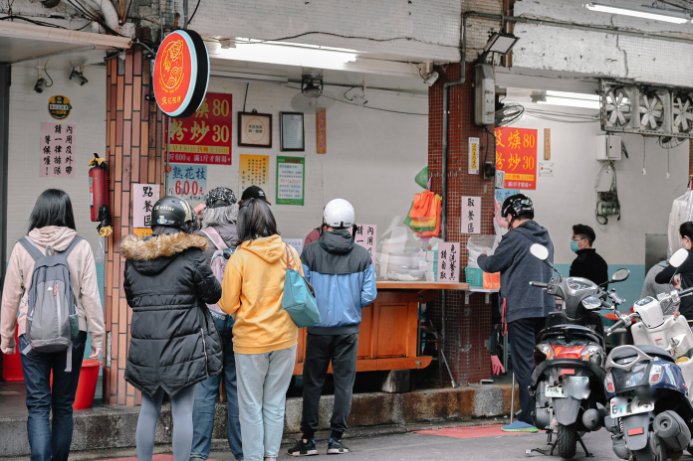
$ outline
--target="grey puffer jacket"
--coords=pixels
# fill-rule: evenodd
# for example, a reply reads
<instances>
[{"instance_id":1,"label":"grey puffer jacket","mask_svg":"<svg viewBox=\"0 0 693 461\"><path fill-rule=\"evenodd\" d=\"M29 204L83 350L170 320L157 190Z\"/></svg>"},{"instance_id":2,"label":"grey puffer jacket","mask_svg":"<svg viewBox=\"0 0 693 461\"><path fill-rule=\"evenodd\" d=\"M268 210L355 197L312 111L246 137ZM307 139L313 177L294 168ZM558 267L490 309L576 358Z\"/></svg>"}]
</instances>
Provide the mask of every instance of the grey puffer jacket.
<instances>
[{"instance_id":1,"label":"grey puffer jacket","mask_svg":"<svg viewBox=\"0 0 693 461\"><path fill-rule=\"evenodd\" d=\"M204 256L207 243L204 237L181 232L175 234L155 236L144 240L130 235L124 239L121 245L121 253L127 258L124 287L128 303L133 311L131 326L131 339L126 368L125 379L146 394L153 396L160 388L173 397L181 390L211 376L219 374L222 368L222 351L219 337L205 303L216 303L221 296L221 288Z\"/></svg>"}]
</instances>

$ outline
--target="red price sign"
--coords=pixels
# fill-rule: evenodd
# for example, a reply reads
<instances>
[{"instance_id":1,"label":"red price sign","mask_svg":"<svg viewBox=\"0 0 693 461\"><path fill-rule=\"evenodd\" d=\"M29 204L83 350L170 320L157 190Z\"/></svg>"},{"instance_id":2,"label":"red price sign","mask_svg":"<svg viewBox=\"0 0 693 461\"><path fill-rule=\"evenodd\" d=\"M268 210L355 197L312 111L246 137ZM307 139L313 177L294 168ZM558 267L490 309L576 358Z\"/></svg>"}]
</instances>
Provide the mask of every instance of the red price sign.
<instances>
[{"instance_id":1,"label":"red price sign","mask_svg":"<svg viewBox=\"0 0 693 461\"><path fill-rule=\"evenodd\" d=\"M496 147L496 170L504 172L504 188L509 189L536 189L537 165L537 130L509 127L500 127L495 129Z\"/></svg>"},{"instance_id":2,"label":"red price sign","mask_svg":"<svg viewBox=\"0 0 693 461\"><path fill-rule=\"evenodd\" d=\"M169 119L168 131L167 135L169 143L168 158L169 162L205 164L217 164L230 165L232 161L232 94L208 93L204 101L193 115L187 118Z\"/></svg>"}]
</instances>

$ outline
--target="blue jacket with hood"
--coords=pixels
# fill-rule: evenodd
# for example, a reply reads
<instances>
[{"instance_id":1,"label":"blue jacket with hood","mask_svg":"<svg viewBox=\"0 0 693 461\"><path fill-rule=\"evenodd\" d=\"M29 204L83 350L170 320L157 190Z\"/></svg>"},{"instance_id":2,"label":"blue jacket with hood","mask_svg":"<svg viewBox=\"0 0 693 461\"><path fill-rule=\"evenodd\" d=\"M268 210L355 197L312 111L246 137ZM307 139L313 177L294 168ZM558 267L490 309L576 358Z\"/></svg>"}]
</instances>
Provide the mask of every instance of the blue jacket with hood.
<instances>
[{"instance_id":1,"label":"blue jacket with hood","mask_svg":"<svg viewBox=\"0 0 693 461\"><path fill-rule=\"evenodd\" d=\"M356 244L348 231L340 229L330 232L323 232L319 239L306 247L301 256L305 276L314 288L321 319L318 325L308 329L309 334L336 335L358 333L362 317L361 312L362 308L372 303L376 298L377 292L374 266L366 249Z\"/></svg>"},{"instance_id":2,"label":"blue jacket with hood","mask_svg":"<svg viewBox=\"0 0 693 461\"><path fill-rule=\"evenodd\" d=\"M546 317L555 307L554 298L543 289L529 285L529 281L547 282L551 279L552 271L549 265L533 256L529 250L532 244L537 243L545 246L549 251L548 261L552 263L554 251L553 245L547 230L533 220L529 220L505 234L493 255L480 255L477 261L480 268L486 272L501 272L501 296L505 299L506 307L505 318L506 322L527 318Z\"/></svg>"}]
</instances>

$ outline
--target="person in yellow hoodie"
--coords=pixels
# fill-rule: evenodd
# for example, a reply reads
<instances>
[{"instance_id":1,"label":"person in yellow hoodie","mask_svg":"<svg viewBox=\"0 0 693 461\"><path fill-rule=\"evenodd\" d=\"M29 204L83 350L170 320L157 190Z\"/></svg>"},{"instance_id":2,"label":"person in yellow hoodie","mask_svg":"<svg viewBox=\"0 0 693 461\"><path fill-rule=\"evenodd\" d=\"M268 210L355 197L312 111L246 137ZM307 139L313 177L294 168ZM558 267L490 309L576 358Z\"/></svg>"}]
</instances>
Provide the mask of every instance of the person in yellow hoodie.
<instances>
[{"instance_id":1,"label":"person in yellow hoodie","mask_svg":"<svg viewBox=\"0 0 693 461\"><path fill-rule=\"evenodd\" d=\"M228 262L222 284L222 297L219 304L223 311L236 317L233 329L233 345L237 372L242 444L245 461L275 461L279 451L283 431L286 396L295 362L298 329L288 314L282 307L283 290L287 263L302 274L303 270L297 252L283 242L277 231L276 221L266 201L253 198L244 202L239 211L237 227L240 244Z\"/></svg>"}]
</instances>

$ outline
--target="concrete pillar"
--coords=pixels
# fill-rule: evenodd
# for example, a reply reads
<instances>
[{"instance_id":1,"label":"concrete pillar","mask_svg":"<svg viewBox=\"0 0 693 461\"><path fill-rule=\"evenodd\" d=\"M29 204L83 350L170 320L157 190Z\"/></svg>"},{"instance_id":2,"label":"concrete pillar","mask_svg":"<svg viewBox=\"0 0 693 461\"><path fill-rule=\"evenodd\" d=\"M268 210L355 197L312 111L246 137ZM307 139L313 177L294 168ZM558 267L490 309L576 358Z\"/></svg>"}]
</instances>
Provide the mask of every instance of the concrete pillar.
<instances>
[{"instance_id":1,"label":"concrete pillar","mask_svg":"<svg viewBox=\"0 0 693 461\"><path fill-rule=\"evenodd\" d=\"M467 62L465 84L449 87L448 169L447 178L447 241L461 242L461 281L464 281L464 268L467 264L466 244L470 235L461 231L461 196L481 196L482 217L481 222L481 233L493 235L494 190L494 180L484 180L482 174L468 175L468 137L480 138L480 155L482 165L484 159L495 163L495 140L492 127L477 127L473 122L473 65ZM466 305L464 292L448 291L445 309L445 321L441 318L443 309L440 301L431 304L431 313L437 326L445 325L445 352L456 384L475 383L491 375L489 355L484 344L490 333L491 323L490 309L483 294L473 294ZM429 147L428 164L434 193L442 194L442 151L444 83L460 79L461 64L450 64L445 68L437 69L441 75L436 84L429 89ZM442 370L441 379L449 384L449 379L442 360L439 364Z\"/></svg>"},{"instance_id":2,"label":"concrete pillar","mask_svg":"<svg viewBox=\"0 0 693 461\"><path fill-rule=\"evenodd\" d=\"M107 156L110 169L110 193L112 220L114 232L108 240L105 268L105 318L108 337L108 352L110 356L104 374L105 389L104 398L110 404L133 406L139 404L141 397L134 387L126 383L124 377L129 339L129 332L132 313L127 304L123 287L124 260L119 251L121 239L132 230L132 203L130 193L132 184L141 183L160 184L163 189L165 158L164 117L152 99L150 63L140 48L118 55L106 59L107 73Z\"/></svg>"}]
</instances>

